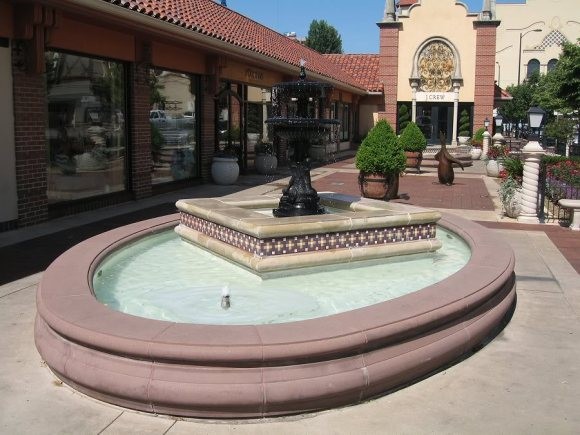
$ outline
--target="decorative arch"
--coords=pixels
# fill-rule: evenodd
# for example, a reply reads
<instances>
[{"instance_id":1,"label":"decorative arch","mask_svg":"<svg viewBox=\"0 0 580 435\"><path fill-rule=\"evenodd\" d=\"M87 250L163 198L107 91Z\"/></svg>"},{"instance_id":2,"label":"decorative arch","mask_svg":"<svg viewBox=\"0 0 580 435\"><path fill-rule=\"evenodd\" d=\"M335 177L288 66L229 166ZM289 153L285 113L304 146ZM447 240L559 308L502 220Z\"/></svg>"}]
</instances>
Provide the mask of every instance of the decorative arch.
<instances>
[{"instance_id":1,"label":"decorative arch","mask_svg":"<svg viewBox=\"0 0 580 435\"><path fill-rule=\"evenodd\" d=\"M429 92L447 92L452 90L454 82L462 80L460 56L458 51L452 42L442 37L433 37L424 41L418 48L415 53L413 60L411 79L418 81L418 86L419 90Z\"/></svg>"}]
</instances>

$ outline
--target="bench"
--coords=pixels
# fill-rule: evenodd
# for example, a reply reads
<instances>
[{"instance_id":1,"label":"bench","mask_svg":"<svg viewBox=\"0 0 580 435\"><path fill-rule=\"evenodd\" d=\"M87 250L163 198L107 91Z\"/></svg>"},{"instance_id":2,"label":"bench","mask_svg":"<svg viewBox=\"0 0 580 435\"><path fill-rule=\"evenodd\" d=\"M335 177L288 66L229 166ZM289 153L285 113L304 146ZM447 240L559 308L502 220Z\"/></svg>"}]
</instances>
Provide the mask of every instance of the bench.
<instances>
[{"instance_id":1,"label":"bench","mask_svg":"<svg viewBox=\"0 0 580 435\"><path fill-rule=\"evenodd\" d=\"M572 221L570 225L570 229L576 231L580 231L580 200L576 199L560 199L558 202L561 207L571 209L572 217Z\"/></svg>"}]
</instances>

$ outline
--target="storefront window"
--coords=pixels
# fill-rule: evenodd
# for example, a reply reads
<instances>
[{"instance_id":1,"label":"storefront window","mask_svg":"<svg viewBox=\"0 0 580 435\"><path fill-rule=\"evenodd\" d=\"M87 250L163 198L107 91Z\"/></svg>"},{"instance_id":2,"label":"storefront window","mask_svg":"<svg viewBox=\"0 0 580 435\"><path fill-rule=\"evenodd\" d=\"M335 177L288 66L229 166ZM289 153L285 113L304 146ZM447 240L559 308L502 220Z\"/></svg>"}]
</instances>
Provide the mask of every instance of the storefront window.
<instances>
[{"instance_id":1,"label":"storefront window","mask_svg":"<svg viewBox=\"0 0 580 435\"><path fill-rule=\"evenodd\" d=\"M127 141L125 117L126 113L125 70L123 63L50 51L45 53L47 86L48 120L47 136L49 155L48 180L48 203L55 203L91 197L126 190L126 151Z\"/></svg>"},{"instance_id":2,"label":"storefront window","mask_svg":"<svg viewBox=\"0 0 580 435\"><path fill-rule=\"evenodd\" d=\"M150 74L151 100L151 106L149 115L151 132L152 166L152 183L157 184L192 178L199 175L198 152L198 131L199 127L198 112L198 79L186 74L168 71L152 70Z\"/></svg>"}]
</instances>

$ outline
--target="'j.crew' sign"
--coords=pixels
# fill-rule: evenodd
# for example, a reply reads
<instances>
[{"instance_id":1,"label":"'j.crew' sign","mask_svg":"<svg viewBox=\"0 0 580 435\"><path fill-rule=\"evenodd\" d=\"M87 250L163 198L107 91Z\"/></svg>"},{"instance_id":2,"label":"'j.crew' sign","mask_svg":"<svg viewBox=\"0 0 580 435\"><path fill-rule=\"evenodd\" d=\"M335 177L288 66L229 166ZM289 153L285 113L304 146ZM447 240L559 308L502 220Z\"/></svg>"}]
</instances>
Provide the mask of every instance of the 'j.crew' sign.
<instances>
[{"instance_id":1,"label":"'j.crew' sign","mask_svg":"<svg viewBox=\"0 0 580 435\"><path fill-rule=\"evenodd\" d=\"M453 102L455 93L451 92L416 92L416 101L423 102L431 102L435 103L440 102Z\"/></svg>"}]
</instances>

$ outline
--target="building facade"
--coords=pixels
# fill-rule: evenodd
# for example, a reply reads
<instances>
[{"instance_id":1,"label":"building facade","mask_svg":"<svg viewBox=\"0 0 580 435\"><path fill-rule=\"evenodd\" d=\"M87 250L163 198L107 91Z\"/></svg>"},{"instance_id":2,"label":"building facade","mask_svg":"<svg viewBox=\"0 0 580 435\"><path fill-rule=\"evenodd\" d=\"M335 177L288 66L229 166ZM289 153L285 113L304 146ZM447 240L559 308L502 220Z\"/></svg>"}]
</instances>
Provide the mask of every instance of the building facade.
<instances>
[{"instance_id":1,"label":"building facade","mask_svg":"<svg viewBox=\"0 0 580 435\"><path fill-rule=\"evenodd\" d=\"M580 37L580 3L576 0L527 0L522 4L496 4L496 10L497 18L502 21L497 33L497 48L495 77L499 86L503 88L520 83L536 71L543 74L554 68L561 52L561 44L565 42L576 43Z\"/></svg>"},{"instance_id":2,"label":"building facade","mask_svg":"<svg viewBox=\"0 0 580 435\"><path fill-rule=\"evenodd\" d=\"M502 85L514 82L518 69L514 49L523 40L521 70L534 68L536 58L543 73L557 57L559 41L574 39L580 26L575 0L528 0L526 5L496 5L495 0L482 0L481 13L470 13L463 3L453 0L387 0L379 26L380 50L378 54L320 55L293 38L282 35L211 0L83 0L51 0L27 2L0 0L0 202L0 231L38 223L54 217L141 198L198 183L210 182L211 157L226 150L235 151L242 170L252 171L256 142L275 140L264 122L269 115L272 84L296 79L300 60L305 59L309 79L324 81L335 86L327 116L341 120L341 127L323 146L323 152L349 149L381 118L398 127L398 115L404 104L432 144L438 144L441 132L452 145L456 143L460 113L468 112L473 132L492 117L498 91L494 79ZM275 142L282 163L288 154L285 142Z\"/></svg>"},{"instance_id":3,"label":"building facade","mask_svg":"<svg viewBox=\"0 0 580 435\"><path fill-rule=\"evenodd\" d=\"M1 190L0 231L37 223L55 217L149 196L159 192L210 181L211 158L218 152L230 151L237 155L242 170L252 170L254 149L258 140L272 140L264 123L270 107L270 91L274 83L297 79L300 58L307 61L308 78L328 82L334 86L332 112L326 115L343 119L343 129L333 138L350 148L356 101L367 92L358 82L320 54L211 0L192 0L175 2L106 0L26 2L0 0L0 129L0 172ZM285 142L276 143L282 161L287 156Z\"/></svg>"}]
</instances>

